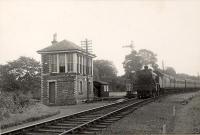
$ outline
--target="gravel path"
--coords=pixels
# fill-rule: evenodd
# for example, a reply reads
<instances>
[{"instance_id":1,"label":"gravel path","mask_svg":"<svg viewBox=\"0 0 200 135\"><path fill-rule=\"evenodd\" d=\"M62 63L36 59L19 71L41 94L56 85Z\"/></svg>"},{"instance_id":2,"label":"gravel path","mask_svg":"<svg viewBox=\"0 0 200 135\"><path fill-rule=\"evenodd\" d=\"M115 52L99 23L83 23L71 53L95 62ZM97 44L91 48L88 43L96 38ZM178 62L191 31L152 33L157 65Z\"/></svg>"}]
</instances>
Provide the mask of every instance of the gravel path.
<instances>
[{"instance_id":1,"label":"gravel path","mask_svg":"<svg viewBox=\"0 0 200 135\"><path fill-rule=\"evenodd\" d=\"M100 133L99 134L138 134L153 133L151 134L172 133L177 133L181 134L186 133L200 133L199 131L200 121L200 93L198 92L188 93L175 95L171 95L154 102L142 107L130 114L126 117L114 123L106 129Z\"/></svg>"}]
</instances>

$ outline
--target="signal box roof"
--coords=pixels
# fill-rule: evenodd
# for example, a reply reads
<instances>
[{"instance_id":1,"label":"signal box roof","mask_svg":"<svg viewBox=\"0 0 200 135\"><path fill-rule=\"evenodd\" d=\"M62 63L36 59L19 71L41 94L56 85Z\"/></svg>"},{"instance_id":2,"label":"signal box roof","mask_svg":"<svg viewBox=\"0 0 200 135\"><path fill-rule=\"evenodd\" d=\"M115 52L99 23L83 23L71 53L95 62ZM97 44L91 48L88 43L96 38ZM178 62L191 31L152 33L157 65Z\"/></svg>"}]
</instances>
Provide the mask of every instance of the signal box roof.
<instances>
[{"instance_id":1,"label":"signal box roof","mask_svg":"<svg viewBox=\"0 0 200 135\"><path fill-rule=\"evenodd\" d=\"M63 40L59 42L57 42L43 49L36 51L40 54L47 53L52 53L67 52L79 52L86 53L86 51L84 49L72 42L67 40ZM91 56L95 57L95 55L93 54L88 54Z\"/></svg>"}]
</instances>

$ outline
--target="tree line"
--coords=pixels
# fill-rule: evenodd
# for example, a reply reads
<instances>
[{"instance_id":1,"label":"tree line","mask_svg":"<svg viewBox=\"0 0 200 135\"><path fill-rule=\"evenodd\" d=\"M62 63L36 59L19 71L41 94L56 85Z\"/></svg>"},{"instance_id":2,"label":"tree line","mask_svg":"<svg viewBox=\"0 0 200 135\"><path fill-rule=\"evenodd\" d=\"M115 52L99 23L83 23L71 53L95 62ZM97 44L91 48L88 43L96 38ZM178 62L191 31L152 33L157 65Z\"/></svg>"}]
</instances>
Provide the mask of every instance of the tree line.
<instances>
[{"instance_id":1,"label":"tree line","mask_svg":"<svg viewBox=\"0 0 200 135\"><path fill-rule=\"evenodd\" d=\"M106 60L94 60L93 71L94 69L94 80L99 81L104 81L109 83L110 89L110 90L115 91L125 91L126 89L125 83L128 76L132 73L136 71L140 70L146 65L150 66L152 69L160 71L170 75L176 77L183 79L189 79L196 80L199 78L198 77L185 74L181 73L176 73L175 69L172 67L167 67L164 71L160 69L157 63L157 55L153 52L149 50L145 49L140 49L142 50L137 51L133 49L130 54L126 55L124 60L123 65L125 72L125 74L121 76L117 76L117 69L113 63L112 61ZM0 91L17 92L19 91L25 94L30 94L35 98L40 98L41 75L41 67L40 62L39 62L34 59L29 57L22 56L16 60L11 61L3 65L0 65Z\"/></svg>"},{"instance_id":2,"label":"tree line","mask_svg":"<svg viewBox=\"0 0 200 135\"><path fill-rule=\"evenodd\" d=\"M123 91L127 88L125 88L126 79L130 78L132 74L133 73L137 71L142 69L144 66L148 66L154 70L157 71L170 75L177 78L182 79L198 80L198 77L196 76L192 76L187 74L181 73L176 73L175 69L172 67L166 67L164 70L160 68L159 67L157 63L157 55L153 52L149 50L145 49L141 49L138 51L137 51L133 49L130 54L126 55L124 60L123 65L125 72L125 74L121 76L117 76L117 72L116 68L112 62L107 60L95 60L94 63L94 79L99 80L105 81L109 83L112 91Z\"/></svg>"},{"instance_id":3,"label":"tree line","mask_svg":"<svg viewBox=\"0 0 200 135\"><path fill-rule=\"evenodd\" d=\"M130 54L126 55L124 60L123 65L125 72L125 74L121 76L117 76L117 70L112 61L104 60L95 60L94 63L94 79L108 82L112 91L125 91L126 89L126 80L130 75L130 74L134 72L142 69L144 65L149 65L155 69L159 68L158 67L157 63L156 65L157 59L156 54L151 51L146 49L142 49L137 52L137 51L133 49Z\"/></svg>"}]
</instances>

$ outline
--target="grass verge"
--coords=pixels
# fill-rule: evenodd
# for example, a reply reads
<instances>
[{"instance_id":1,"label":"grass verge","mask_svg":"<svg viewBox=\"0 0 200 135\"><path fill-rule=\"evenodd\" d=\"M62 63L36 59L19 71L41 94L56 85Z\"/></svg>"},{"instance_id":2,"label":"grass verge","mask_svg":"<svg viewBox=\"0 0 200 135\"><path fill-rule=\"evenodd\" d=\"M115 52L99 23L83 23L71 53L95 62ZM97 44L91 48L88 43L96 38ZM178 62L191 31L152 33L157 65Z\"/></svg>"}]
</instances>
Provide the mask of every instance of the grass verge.
<instances>
[{"instance_id":1,"label":"grass verge","mask_svg":"<svg viewBox=\"0 0 200 135\"><path fill-rule=\"evenodd\" d=\"M1 125L1 129L9 128L10 127L19 125L24 123L31 122L38 120L44 119L45 118L50 117L54 115L58 114L61 112L58 110L56 110L40 103L36 103L36 104L30 106L25 110L21 113L11 114L10 115L8 118L4 118L4 119L0 121Z\"/></svg>"}]
</instances>

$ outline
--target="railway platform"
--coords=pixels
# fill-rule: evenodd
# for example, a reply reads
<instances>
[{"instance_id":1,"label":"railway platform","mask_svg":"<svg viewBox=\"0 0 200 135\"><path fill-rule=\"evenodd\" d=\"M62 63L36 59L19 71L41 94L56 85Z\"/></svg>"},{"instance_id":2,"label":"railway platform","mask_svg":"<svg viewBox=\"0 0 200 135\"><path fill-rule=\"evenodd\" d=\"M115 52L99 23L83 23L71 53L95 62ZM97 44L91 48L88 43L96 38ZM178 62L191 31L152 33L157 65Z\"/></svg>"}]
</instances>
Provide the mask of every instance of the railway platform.
<instances>
[{"instance_id":1,"label":"railway platform","mask_svg":"<svg viewBox=\"0 0 200 135\"><path fill-rule=\"evenodd\" d=\"M24 123L19 125L10 127L5 129L1 129L1 130L0 134L2 132L4 132L20 128L27 126L28 126L39 123L51 120L59 117L71 115L76 113L88 110L94 108L99 107L110 104L114 102L118 102L117 100L115 101L104 101L92 103L80 103L76 105L60 106L51 106L51 108L55 108L56 110L60 110L60 113L56 115L43 119L31 122Z\"/></svg>"}]
</instances>

